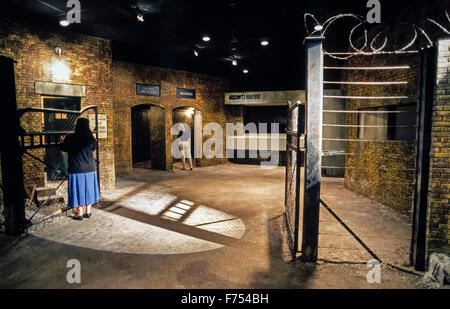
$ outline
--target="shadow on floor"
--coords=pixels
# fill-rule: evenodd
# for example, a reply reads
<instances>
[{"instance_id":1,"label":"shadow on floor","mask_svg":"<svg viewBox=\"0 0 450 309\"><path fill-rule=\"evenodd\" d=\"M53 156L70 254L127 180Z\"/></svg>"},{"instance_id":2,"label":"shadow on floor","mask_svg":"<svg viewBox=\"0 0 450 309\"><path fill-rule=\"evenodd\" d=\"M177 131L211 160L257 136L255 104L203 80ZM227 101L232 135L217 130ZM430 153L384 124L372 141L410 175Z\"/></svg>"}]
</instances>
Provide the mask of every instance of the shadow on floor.
<instances>
[{"instance_id":1,"label":"shadow on floor","mask_svg":"<svg viewBox=\"0 0 450 309\"><path fill-rule=\"evenodd\" d=\"M172 231L204 240L221 244L227 246L234 246L236 241L237 241L244 242L238 239L221 234L201 229L194 226L186 225L181 222L168 219L161 216L148 214L123 206L119 205L115 202L100 202L96 207L96 208L140 222L159 227ZM177 200L168 207L170 207L177 204L180 200Z\"/></svg>"},{"instance_id":2,"label":"shadow on floor","mask_svg":"<svg viewBox=\"0 0 450 309\"><path fill-rule=\"evenodd\" d=\"M314 276L316 268L316 263L303 263L297 260L293 260L287 244L287 236L285 228L285 219L283 214L268 220L268 235L269 245L268 249L269 265L269 269L264 272L258 272L254 274L250 287L260 289L269 288L296 289L308 287L310 278Z\"/></svg>"}]
</instances>

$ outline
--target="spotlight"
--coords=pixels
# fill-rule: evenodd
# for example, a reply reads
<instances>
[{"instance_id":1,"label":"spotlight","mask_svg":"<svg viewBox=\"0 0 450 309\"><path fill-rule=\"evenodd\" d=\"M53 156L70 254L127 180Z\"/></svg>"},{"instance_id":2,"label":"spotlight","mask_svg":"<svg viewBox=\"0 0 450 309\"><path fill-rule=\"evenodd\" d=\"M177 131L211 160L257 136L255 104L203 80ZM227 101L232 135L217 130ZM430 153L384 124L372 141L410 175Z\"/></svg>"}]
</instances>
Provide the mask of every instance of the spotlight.
<instances>
[{"instance_id":1,"label":"spotlight","mask_svg":"<svg viewBox=\"0 0 450 309\"><path fill-rule=\"evenodd\" d=\"M208 42L212 39L208 36L206 35L202 37L202 39L204 42Z\"/></svg>"},{"instance_id":2,"label":"spotlight","mask_svg":"<svg viewBox=\"0 0 450 309\"><path fill-rule=\"evenodd\" d=\"M235 66L237 66L238 63L237 60L233 59L232 61L232 65Z\"/></svg>"},{"instance_id":3,"label":"spotlight","mask_svg":"<svg viewBox=\"0 0 450 309\"><path fill-rule=\"evenodd\" d=\"M265 46L269 45L269 42L267 40L263 40L263 42L262 40L260 44L263 46Z\"/></svg>"},{"instance_id":4,"label":"spotlight","mask_svg":"<svg viewBox=\"0 0 450 309\"><path fill-rule=\"evenodd\" d=\"M138 13L137 16L137 20L140 22L144 22L144 17L142 13Z\"/></svg>"},{"instance_id":5,"label":"spotlight","mask_svg":"<svg viewBox=\"0 0 450 309\"><path fill-rule=\"evenodd\" d=\"M246 74L249 72L248 69L243 69L243 73Z\"/></svg>"},{"instance_id":6,"label":"spotlight","mask_svg":"<svg viewBox=\"0 0 450 309\"><path fill-rule=\"evenodd\" d=\"M314 28L314 30L319 31L323 30L323 26L318 24L318 26L317 24Z\"/></svg>"},{"instance_id":7,"label":"spotlight","mask_svg":"<svg viewBox=\"0 0 450 309\"><path fill-rule=\"evenodd\" d=\"M66 20L64 19L62 20L60 20L59 23L61 26L65 27L69 26L70 23Z\"/></svg>"},{"instance_id":8,"label":"spotlight","mask_svg":"<svg viewBox=\"0 0 450 309\"><path fill-rule=\"evenodd\" d=\"M200 56L199 55L199 54L197 50L194 50L193 52L196 57Z\"/></svg>"}]
</instances>

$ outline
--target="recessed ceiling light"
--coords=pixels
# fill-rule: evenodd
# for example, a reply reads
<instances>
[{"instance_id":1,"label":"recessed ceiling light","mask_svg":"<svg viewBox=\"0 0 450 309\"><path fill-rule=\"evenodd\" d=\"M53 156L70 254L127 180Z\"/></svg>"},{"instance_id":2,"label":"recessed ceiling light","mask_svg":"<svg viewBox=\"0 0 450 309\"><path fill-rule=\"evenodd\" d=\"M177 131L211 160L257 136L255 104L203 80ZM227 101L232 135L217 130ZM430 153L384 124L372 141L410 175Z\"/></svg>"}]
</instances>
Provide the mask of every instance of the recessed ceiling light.
<instances>
[{"instance_id":1,"label":"recessed ceiling light","mask_svg":"<svg viewBox=\"0 0 450 309\"><path fill-rule=\"evenodd\" d=\"M65 27L69 26L70 23L66 20L64 19L65 20L60 20L59 23L61 26Z\"/></svg>"},{"instance_id":2,"label":"recessed ceiling light","mask_svg":"<svg viewBox=\"0 0 450 309\"><path fill-rule=\"evenodd\" d=\"M318 24L318 26L317 24L314 28L314 30L319 31L323 30L323 26Z\"/></svg>"},{"instance_id":3,"label":"recessed ceiling light","mask_svg":"<svg viewBox=\"0 0 450 309\"><path fill-rule=\"evenodd\" d=\"M237 66L238 63L237 60L233 59L232 61L232 65L235 66Z\"/></svg>"},{"instance_id":4,"label":"recessed ceiling light","mask_svg":"<svg viewBox=\"0 0 450 309\"><path fill-rule=\"evenodd\" d=\"M266 46L270 44L269 43L267 40L262 40L261 43L262 46Z\"/></svg>"},{"instance_id":5,"label":"recessed ceiling light","mask_svg":"<svg viewBox=\"0 0 450 309\"><path fill-rule=\"evenodd\" d=\"M196 57L200 56L199 55L198 51L197 50L193 50L195 51L193 52Z\"/></svg>"},{"instance_id":6,"label":"recessed ceiling light","mask_svg":"<svg viewBox=\"0 0 450 309\"><path fill-rule=\"evenodd\" d=\"M248 69L243 69L243 73L246 74L249 72Z\"/></svg>"},{"instance_id":7,"label":"recessed ceiling light","mask_svg":"<svg viewBox=\"0 0 450 309\"><path fill-rule=\"evenodd\" d=\"M202 40L205 42L207 42L211 40L212 39L208 36L206 35L202 37Z\"/></svg>"},{"instance_id":8,"label":"recessed ceiling light","mask_svg":"<svg viewBox=\"0 0 450 309\"><path fill-rule=\"evenodd\" d=\"M137 16L137 20L141 22L144 22L144 17L142 13L138 13Z\"/></svg>"}]
</instances>

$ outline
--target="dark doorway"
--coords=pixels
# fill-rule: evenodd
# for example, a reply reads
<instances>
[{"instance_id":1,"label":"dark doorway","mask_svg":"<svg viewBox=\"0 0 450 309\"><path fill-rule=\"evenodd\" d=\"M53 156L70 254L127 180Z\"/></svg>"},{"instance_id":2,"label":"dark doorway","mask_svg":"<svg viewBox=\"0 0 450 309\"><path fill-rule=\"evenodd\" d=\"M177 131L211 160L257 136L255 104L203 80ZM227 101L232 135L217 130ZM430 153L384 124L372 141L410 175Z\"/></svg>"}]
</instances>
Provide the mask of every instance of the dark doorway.
<instances>
[{"instance_id":1,"label":"dark doorway","mask_svg":"<svg viewBox=\"0 0 450 309\"><path fill-rule=\"evenodd\" d=\"M47 181L57 181L65 179L68 174L68 166L67 155L63 155L57 147L45 149L45 159L46 169L45 169ZM65 131L69 131L73 130L75 118L71 117L64 113L44 113L44 131L48 132ZM72 110L79 111L81 104L81 98L77 97L42 97L42 106L45 108L49 108L65 110Z\"/></svg>"},{"instance_id":2,"label":"dark doorway","mask_svg":"<svg viewBox=\"0 0 450 309\"><path fill-rule=\"evenodd\" d=\"M165 112L163 108L152 105L145 104L133 107L131 112L132 132L132 159L133 167L138 168L148 168L161 170L165 170Z\"/></svg>"},{"instance_id":3,"label":"dark doorway","mask_svg":"<svg viewBox=\"0 0 450 309\"><path fill-rule=\"evenodd\" d=\"M278 123L279 127L279 132L275 133L286 133L286 127L287 111L285 106L244 106L244 125L251 123L256 123L258 131L259 134L259 124L263 123L267 123L267 132L263 133L271 133L271 123Z\"/></svg>"}]
</instances>

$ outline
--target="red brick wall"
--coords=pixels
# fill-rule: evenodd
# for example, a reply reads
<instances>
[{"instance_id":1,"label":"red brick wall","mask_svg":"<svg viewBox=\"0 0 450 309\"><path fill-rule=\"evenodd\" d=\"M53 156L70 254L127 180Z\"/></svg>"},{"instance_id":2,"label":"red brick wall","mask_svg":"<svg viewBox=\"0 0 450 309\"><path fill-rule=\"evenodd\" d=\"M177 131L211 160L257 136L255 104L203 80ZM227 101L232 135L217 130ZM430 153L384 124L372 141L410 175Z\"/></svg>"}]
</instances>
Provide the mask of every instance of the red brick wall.
<instances>
[{"instance_id":1,"label":"red brick wall","mask_svg":"<svg viewBox=\"0 0 450 309\"><path fill-rule=\"evenodd\" d=\"M227 80L211 76L129 63L113 61L113 89L114 115L115 162L117 175L128 175L132 172L131 125L131 107L142 104L150 104L159 106L165 109L166 137L166 169L170 170L172 166L171 146L173 139L170 131L172 126L172 110L178 107L193 107L202 113L203 121L203 126L209 122L217 122L225 128L226 118L224 100L224 93L228 85ZM136 94L136 83L161 85L161 97L142 96ZM196 89L196 99L177 99L176 94L177 87ZM205 165L225 163L227 158L221 159L199 159L201 165ZM202 137L205 141L208 136Z\"/></svg>"},{"instance_id":2,"label":"red brick wall","mask_svg":"<svg viewBox=\"0 0 450 309\"><path fill-rule=\"evenodd\" d=\"M51 29L40 28L34 25L20 24L5 20L0 20L0 54L12 58L17 61L15 65L15 75L18 107L41 107L41 95L35 93L34 85L35 81L46 82L54 81L50 70L52 62L59 58L55 51L56 46L62 48L62 55L61 60L65 62L70 70L70 76L63 83L82 85L86 85L86 96L81 99L81 107L97 104L100 114L106 114L108 118L108 139L100 139L100 163L101 185L102 189L113 189L115 184L114 163L113 116L113 109L111 93L111 72L112 54L110 41L102 39ZM43 172L42 165L26 158L24 167L27 182L42 185L43 179ZM42 155L42 150L37 150L35 154ZM38 119L36 123L40 123Z\"/></svg>"}]
</instances>

